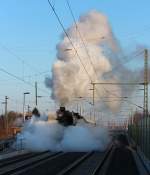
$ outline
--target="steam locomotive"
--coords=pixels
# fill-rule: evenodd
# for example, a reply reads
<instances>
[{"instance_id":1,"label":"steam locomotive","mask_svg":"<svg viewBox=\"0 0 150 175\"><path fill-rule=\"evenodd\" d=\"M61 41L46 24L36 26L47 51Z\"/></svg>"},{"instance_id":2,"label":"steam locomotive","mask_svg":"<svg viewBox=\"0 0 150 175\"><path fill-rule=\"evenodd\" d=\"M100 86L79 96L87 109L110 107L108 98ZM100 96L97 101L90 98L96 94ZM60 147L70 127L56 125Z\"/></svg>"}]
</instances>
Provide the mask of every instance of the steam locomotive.
<instances>
[{"instance_id":1,"label":"steam locomotive","mask_svg":"<svg viewBox=\"0 0 150 175\"><path fill-rule=\"evenodd\" d=\"M60 107L59 110L56 111L56 119L58 122L60 124L64 126L76 125L78 121L79 120L83 119L81 120L85 122L85 123L89 123L94 124L88 121L82 116L78 113L72 111L72 112L69 111L64 108L66 107ZM32 112L32 115L36 116L38 119L40 116L40 114L37 108L34 108Z\"/></svg>"},{"instance_id":2,"label":"steam locomotive","mask_svg":"<svg viewBox=\"0 0 150 175\"><path fill-rule=\"evenodd\" d=\"M71 112L66 110L65 107L61 107L59 108L61 109L57 110L56 115L56 119L58 122L59 123L64 126L75 125L76 125L77 121L80 119L86 120L80 115L78 114L80 113Z\"/></svg>"}]
</instances>

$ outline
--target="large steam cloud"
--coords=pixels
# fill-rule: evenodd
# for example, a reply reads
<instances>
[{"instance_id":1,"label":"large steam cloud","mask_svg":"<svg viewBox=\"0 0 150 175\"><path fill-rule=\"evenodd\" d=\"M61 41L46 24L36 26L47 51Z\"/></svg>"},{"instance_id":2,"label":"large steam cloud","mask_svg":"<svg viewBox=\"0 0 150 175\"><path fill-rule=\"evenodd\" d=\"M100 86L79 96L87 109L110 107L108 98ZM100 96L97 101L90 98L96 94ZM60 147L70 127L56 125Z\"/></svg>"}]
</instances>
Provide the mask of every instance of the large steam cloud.
<instances>
[{"instance_id":1,"label":"large steam cloud","mask_svg":"<svg viewBox=\"0 0 150 175\"><path fill-rule=\"evenodd\" d=\"M57 56L56 61L53 66L52 73L52 77L45 79L46 86L52 90L52 98L60 105L66 105L70 108L70 106L75 106L75 97L88 97L88 101L92 102L92 91L88 91L92 88L91 81L95 82L112 83L138 82L142 82L143 78L142 67L140 72L126 67L124 63L133 58L133 56L126 57L122 50L113 33L110 25L108 21L106 16L96 11L92 11L82 16L78 19L77 26L74 24L66 30L76 50L75 51L65 34L63 34L61 40L57 46ZM127 107L134 103L128 103L128 99L118 98L119 97L130 97L134 96L134 91L140 87L134 86L108 85L96 85L95 96L95 101L94 110L99 112L104 111L103 116L105 118L108 120L120 117L120 110L127 106ZM84 108L89 114L92 108L91 106L85 102L84 104ZM87 49L84 48L84 45L79 34L79 31L83 39ZM90 77L89 78L81 63L82 62ZM136 58L134 65L138 62ZM81 57L81 62L79 59L78 55ZM138 49L138 53L140 51L143 49ZM74 111L74 108L71 107Z\"/></svg>"},{"instance_id":2,"label":"large steam cloud","mask_svg":"<svg viewBox=\"0 0 150 175\"><path fill-rule=\"evenodd\" d=\"M44 151L48 150L55 151L89 151L94 150L103 151L107 146L110 140L107 130L103 128L96 127L91 125L83 124L80 123L76 126L63 127L63 126L59 124L54 120L48 121L44 121L40 118L37 119L37 117L33 116L31 120L27 122L20 136L18 134L18 144L20 140L20 139L24 138L23 139L24 144L23 145L25 149L33 151Z\"/></svg>"},{"instance_id":3,"label":"large steam cloud","mask_svg":"<svg viewBox=\"0 0 150 175\"><path fill-rule=\"evenodd\" d=\"M61 42L57 46L57 59L53 66L52 73L52 78L46 78L45 80L46 86L52 89L52 98L61 105L73 104L75 106L73 102L73 98L78 97L90 97L91 95L89 89L92 89L91 80L94 82L111 82L113 83L124 82L125 78L128 83L131 79L134 80L131 76L131 71L128 70L121 64L123 56L122 52L116 40L106 17L102 14L96 11L92 11L81 17L77 23L77 26L74 24L66 31L77 51L75 51L67 37L63 34ZM37 120L34 116L26 125L22 133L25 143L25 148L32 150L42 151L46 150L59 151L80 151L101 150L105 149L109 142L108 132L103 128L93 126L79 123L75 126L64 127L60 125L55 121L45 121ZM117 111L121 106L121 102L113 99L113 97L130 96L134 90L134 86L130 88L127 93L125 88L119 85L107 86L100 85L96 86L95 99L98 103L95 103L95 107L94 112L104 110L107 118L112 111L117 113ZM77 29L78 28L83 38L87 48L88 54L84 47L78 32ZM85 68L88 72L88 76L79 59L78 55L79 55ZM120 64L120 69L116 72L113 68ZM90 60L88 55L90 55L91 62ZM107 100L112 97L112 100Z\"/></svg>"},{"instance_id":4,"label":"large steam cloud","mask_svg":"<svg viewBox=\"0 0 150 175\"><path fill-rule=\"evenodd\" d=\"M52 71L52 79L46 78L46 85L52 89L52 95L53 99L61 105L65 105L71 102L73 98L81 96L86 97L91 95L89 90L92 86L91 85L91 81L96 82L117 82L121 81L122 76L111 72L113 67L120 62L120 57L121 51L114 37L107 19L104 15L96 11L92 11L87 14L81 17L77 23L78 32L75 23L67 30L67 32L77 51L75 51L67 37L64 34L62 40L57 46L57 61L54 63ZM117 96L121 96L123 90L117 84L112 87L107 86L107 91L105 86L100 85L96 87L96 94L95 100L99 100L99 104L104 107L111 110L115 110L120 106L120 102L116 101L112 102L104 102L103 97L114 97L114 94L111 93L112 90L115 91ZM85 49L78 31L80 32L88 50L88 55ZM79 55L87 71L91 78L89 78L80 61L77 55ZM122 72L123 70L126 68L122 68Z\"/></svg>"}]
</instances>

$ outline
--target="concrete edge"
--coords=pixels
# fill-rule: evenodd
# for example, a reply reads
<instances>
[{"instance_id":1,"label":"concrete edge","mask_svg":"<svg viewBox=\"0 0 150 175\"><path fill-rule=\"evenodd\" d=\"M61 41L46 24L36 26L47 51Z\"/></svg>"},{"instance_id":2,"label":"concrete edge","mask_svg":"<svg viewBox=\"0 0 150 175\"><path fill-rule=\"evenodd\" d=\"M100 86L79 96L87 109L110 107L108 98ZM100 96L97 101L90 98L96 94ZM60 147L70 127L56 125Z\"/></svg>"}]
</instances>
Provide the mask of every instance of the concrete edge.
<instances>
[{"instance_id":1,"label":"concrete edge","mask_svg":"<svg viewBox=\"0 0 150 175\"><path fill-rule=\"evenodd\" d=\"M20 155L26 154L30 152L26 150L20 150L18 151L14 151L10 153L5 153L7 154L0 155L0 160L1 160L13 157Z\"/></svg>"},{"instance_id":2,"label":"concrete edge","mask_svg":"<svg viewBox=\"0 0 150 175\"><path fill-rule=\"evenodd\" d=\"M140 175L150 175L150 173L144 165L137 153L136 151L132 150L131 151L132 155L134 159L135 163Z\"/></svg>"}]
</instances>

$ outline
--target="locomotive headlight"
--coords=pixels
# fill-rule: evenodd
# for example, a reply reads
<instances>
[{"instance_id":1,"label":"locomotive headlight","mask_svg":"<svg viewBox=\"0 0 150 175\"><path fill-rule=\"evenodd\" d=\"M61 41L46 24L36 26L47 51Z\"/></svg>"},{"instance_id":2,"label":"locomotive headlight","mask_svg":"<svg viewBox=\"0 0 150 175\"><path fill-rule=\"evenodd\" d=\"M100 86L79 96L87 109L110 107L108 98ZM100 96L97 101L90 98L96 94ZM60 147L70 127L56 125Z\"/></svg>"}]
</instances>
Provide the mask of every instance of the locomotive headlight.
<instances>
[{"instance_id":1,"label":"locomotive headlight","mask_svg":"<svg viewBox=\"0 0 150 175\"><path fill-rule=\"evenodd\" d=\"M63 115L64 114L60 113L59 112L58 117L62 117Z\"/></svg>"}]
</instances>

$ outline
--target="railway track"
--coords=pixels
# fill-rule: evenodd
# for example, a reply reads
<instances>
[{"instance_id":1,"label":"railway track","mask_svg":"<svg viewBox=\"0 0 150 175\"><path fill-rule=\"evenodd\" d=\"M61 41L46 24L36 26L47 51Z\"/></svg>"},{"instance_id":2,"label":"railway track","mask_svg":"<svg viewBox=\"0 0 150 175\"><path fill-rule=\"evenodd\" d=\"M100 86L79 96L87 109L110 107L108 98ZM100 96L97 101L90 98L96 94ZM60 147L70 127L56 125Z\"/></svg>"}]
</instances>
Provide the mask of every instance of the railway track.
<instances>
[{"instance_id":1,"label":"railway track","mask_svg":"<svg viewBox=\"0 0 150 175\"><path fill-rule=\"evenodd\" d=\"M36 153L31 153L3 161L5 162L0 162L0 175L27 175L25 174L32 175L44 175L48 174L55 175L64 175L75 174L96 175L105 161L109 155L111 151L111 149L107 150L109 151L101 152L71 152L65 153L61 152L57 153L53 153L47 152L35 154Z\"/></svg>"},{"instance_id":2,"label":"railway track","mask_svg":"<svg viewBox=\"0 0 150 175\"><path fill-rule=\"evenodd\" d=\"M37 153L39 154L32 153L17 157L13 159L6 160L2 163L1 161L0 168L0 175L27 175L25 174L32 175L44 175L49 174L54 175L59 174L57 175L70 174L75 174L79 172L81 174L92 175L96 174L96 173L95 169L99 170L98 169L103 162L108 153L104 152L105 153L99 152L78 152L62 153L64 152L54 153L47 152L43 153Z\"/></svg>"},{"instance_id":3,"label":"railway track","mask_svg":"<svg viewBox=\"0 0 150 175\"><path fill-rule=\"evenodd\" d=\"M31 168L32 166L32 168L40 162L41 162L45 161L54 157L56 157L61 154L64 154L62 153L56 153L44 152L42 153L33 153L17 157L7 160L3 160L4 162L1 161L0 168L0 175L6 175L17 174L22 172L26 170Z\"/></svg>"},{"instance_id":4,"label":"railway track","mask_svg":"<svg viewBox=\"0 0 150 175\"><path fill-rule=\"evenodd\" d=\"M133 159L132 151L128 147L124 146L120 146L118 147L112 144L106 151L102 152L95 151L89 152L63 152L53 153L49 152L35 153L31 153L24 155L8 159L0 162L0 175L55 175L127 175L125 174L132 175L146 175L148 174L139 173L135 163Z\"/></svg>"},{"instance_id":5,"label":"railway track","mask_svg":"<svg viewBox=\"0 0 150 175\"><path fill-rule=\"evenodd\" d=\"M92 152L88 154L87 155L87 156L80 159L79 159L72 164L67 167L58 173L57 175L88 175L97 175L101 170L105 162L109 157L112 151L113 147L112 144L107 151L103 152Z\"/></svg>"},{"instance_id":6,"label":"railway track","mask_svg":"<svg viewBox=\"0 0 150 175\"><path fill-rule=\"evenodd\" d=\"M12 158L13 157L9 158L8 158L1 160L0 161L0 168L5 167L3 166L7 166L14 163L24 160L34 157L39 156L48 152L41 152L39 153L27 153L20 156L20 155L15 156Z\"/></svg>"},{"instance_id":7,"label":"railway track","mask_svg":"<svg viewBox=\"0 0 150 175\"><path fill-rule=\"evenodd\" d=\"M64 169L72 164L75 164L73 163L82 159L84 159L90 155L92 153L78 152L67 152L69 153L64 153L60 154L56 157L54 157L48 160L41 162L33 168L29 170L28 168L28 170L21 173L21 175L27 175L25 174L32 175L47 175L45 174L55 175L57 174ZM37 167L38 165L38 169Z\"/></svg>"}]
</instances>

